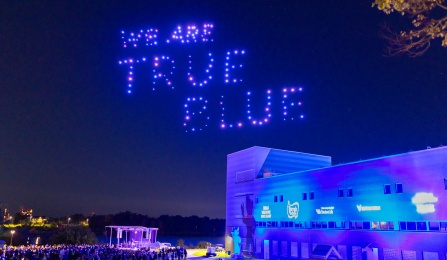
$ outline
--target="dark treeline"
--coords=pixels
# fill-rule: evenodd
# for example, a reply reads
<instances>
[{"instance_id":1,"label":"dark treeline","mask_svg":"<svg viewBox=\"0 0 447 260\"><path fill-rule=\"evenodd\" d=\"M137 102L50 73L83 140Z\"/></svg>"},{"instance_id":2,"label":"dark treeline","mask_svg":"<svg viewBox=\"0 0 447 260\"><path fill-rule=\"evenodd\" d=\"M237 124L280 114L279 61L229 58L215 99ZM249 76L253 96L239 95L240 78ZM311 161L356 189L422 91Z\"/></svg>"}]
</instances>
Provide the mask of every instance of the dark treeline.
<instances>
[{"instance_id":1,"label":"dark treeline","mask_svg":"<svg viewBox=\"0 0 447 260\"><path fill-rule=\"evenodd\" d=\"M103 234L106 226L116 225L129 226L141 226L158 228L158 235L181 236L223 236L225 233L225 219L211 219L208 217L200 217L196 216L184 217L177 215L175 216L163 215L157 218L149 217L146 215L137 214L126 211L115 214L103 215L94 215L89 218L89 225L92 231L98 234Z\"/></svg>"},{"instance_id":2,"label":"dark treeline","mask_svg":"<svg viewBox=\"0 0 447 260\"><path fill-rule=\"evenodd\" d=\"M163 215L159 217L155 218L140 214L132 213L127 211L115 214L86 216L82 214L74 214L66 217L56 218L45 218L45 225L35 226L29 218L24 218L19 214L14 217L13 223L21 225L13 228L2 225L0 225L0 240L9 241L15 245L37 244L44 244L93 244L97 242L97 237L109 236L110 229L106 229L106 226L140 226L158 228L157 236L177 236L181 237L192 236L205 237L224 236L225 232L225 219L212 219L205 217L192 216L188 217ZM12 240L11 230L16 231Z\"/></svg>"}]
</instances>

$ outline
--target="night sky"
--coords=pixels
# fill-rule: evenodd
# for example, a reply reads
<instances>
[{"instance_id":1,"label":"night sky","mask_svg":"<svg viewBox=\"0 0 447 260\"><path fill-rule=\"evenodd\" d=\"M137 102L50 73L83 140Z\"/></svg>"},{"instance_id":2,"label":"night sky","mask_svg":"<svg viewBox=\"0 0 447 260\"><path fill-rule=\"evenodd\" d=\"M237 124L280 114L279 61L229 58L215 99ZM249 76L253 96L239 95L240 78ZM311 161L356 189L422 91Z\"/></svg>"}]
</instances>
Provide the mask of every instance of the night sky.
<instances>
[{"instance_id":1,"label":"night sky","mask_svg":"<svg viewBox=\"0 0 447 260\"><path fill-rule=\"evenodd\" d=\"M253 146L260 146L332 156L333 164L343 163L447 145L447 49L434 42L428 52L420 58L398 57L384 57L385 41L378 36L381 24L386 21L398 30L408 25L410 20L397 14L386 15L371 7L371 1L346 0L342 1L199 1L120 1L1 1L0 13L0 201L15 211L21 207L32 208L35 214L58 217L78 213L89 215L116 213L127 210L156 217L163 214L225 218L226 155ZM305 118L300 120L282 122L278 95L272 106L272 121L262 126L245 125L242 129L219 129L219 96L225 93L230 116L237 117L239 112L245 113L244 92L249 89L256 95L253 110L262 109L267 88L278 94L284 86L301 86L304 90L298 95L303 104L299 111ZM174 75L175 89L160 88L154 91L147 75L151 74L150 65L136 69L132 95L127 94L128 68L117 62L132 57L169 54L177 62ZM214 24L212 43L166 45L163 40L179 25L201 25L206 21ZM186 132L183 125L186 97L204 95L208 100L209 124L203 131ZM213 80L204 88L192 87L186 77L188 55L193 54L197 63L204 62L207 52L212 52L214 59ZM157 27L160 32L160 46L124 50L120 31L128 32ZM223 83L225 52L236 49L246 49L240 74L244 81L231 89Z\"/></svg>"}]
</instances>

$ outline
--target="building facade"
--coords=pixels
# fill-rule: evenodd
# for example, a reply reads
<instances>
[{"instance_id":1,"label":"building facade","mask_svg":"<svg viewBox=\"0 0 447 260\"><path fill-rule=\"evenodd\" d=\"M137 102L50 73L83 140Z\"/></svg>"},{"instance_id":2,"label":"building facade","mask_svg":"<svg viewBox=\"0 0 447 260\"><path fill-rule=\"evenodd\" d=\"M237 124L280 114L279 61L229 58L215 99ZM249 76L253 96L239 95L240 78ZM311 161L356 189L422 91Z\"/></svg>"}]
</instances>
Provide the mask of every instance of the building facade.
<instances>
[{"instance_id":1,"label":"building facade","mask_svg":"<svg viewBox=\"0 0 447 260\"><path fill-rule=\"evenodd\" d=\"M312 257L316 247L323 244L332 246L343 259L406 260L447 260L447 146L340 165L331 166L331 157L259 147L253 147L227 155L226 238L226 248L237 255L248 255L265 259L296 259Z\"/></svg>"}]
</instances>

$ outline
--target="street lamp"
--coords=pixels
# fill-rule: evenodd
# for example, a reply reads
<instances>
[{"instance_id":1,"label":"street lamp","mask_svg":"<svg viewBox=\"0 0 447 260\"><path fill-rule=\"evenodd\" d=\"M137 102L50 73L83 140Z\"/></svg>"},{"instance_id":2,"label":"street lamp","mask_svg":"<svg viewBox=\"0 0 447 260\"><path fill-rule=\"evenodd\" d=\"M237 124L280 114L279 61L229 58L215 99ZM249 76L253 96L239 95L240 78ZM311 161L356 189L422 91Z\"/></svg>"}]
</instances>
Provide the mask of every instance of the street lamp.
<instances>
[{"instance_id":1,"label":"street lamp","mask_svg":"<svg viewBox=\"0 0 447 260\"><path fill-rule=\"evenodd\" d=\"M14 236L15 230L11 230L10 233L11 231L11 237L10 246L12 246L13 234Z\"/></svg>"},{"instance_id":2,"label":"street lamp","mask_svg":"<svg viewBox=\"0 0 447 260\"><path fill-rule=\"evenodd\" d=\"M71 219L70 216L67 221L68 226Z\"/></svg>"}]
</instances>

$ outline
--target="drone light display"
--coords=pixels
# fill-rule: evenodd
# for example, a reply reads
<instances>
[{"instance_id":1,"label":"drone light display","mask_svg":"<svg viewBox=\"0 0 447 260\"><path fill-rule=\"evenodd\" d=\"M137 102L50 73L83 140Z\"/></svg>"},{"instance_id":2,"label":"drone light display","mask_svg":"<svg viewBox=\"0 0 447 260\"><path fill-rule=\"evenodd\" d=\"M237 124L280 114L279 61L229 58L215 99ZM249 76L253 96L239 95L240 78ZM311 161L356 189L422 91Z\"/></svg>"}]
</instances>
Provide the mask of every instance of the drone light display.
<instances>
[{"instance_id":1,"label":"drone light display","mask_svg":"<svg viewBox=\"0 0 447 260\"><path fill-rule=\"evenodd\" d=\"M183 106L183 124L186 132L193 132L202 131L209 127L224 129L239 128L246 126L258 127L270 124L274 121L289 121L305 118L300 109L302 103L299 99L299 93L303 91L303 87L284 87L276 89L269 88L261 92L248 87L243 73L246 50L242 49L227 50L223 52L217 52L208 46L214 43L213 37L214 25L210 23L205 23L201 25L192 24L176 26L173 31L164 38L157 28L150 28L129 32L121 31L122 47L132 56L118 61L119 64L127 67L127 94L133 94L135 85L148 87L154 91L161 89L168 89L173 90L179 86L183 87L187 90L191 88L191 96L186 96ZM214 100L206 96L206 89L223 90ZM237 101L234 91L230 94L224 90L237 90L238 95L245 95L245 101ZM244 113L230 113L231 109L245 109ZM265 96L265 102L260 102L259 96ZM151 80L140 80L145 77ZM195 52L191 47L197 47Z\"/></svg>"}]
</instances>

